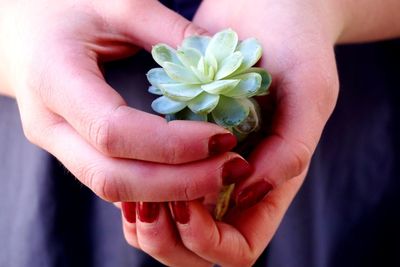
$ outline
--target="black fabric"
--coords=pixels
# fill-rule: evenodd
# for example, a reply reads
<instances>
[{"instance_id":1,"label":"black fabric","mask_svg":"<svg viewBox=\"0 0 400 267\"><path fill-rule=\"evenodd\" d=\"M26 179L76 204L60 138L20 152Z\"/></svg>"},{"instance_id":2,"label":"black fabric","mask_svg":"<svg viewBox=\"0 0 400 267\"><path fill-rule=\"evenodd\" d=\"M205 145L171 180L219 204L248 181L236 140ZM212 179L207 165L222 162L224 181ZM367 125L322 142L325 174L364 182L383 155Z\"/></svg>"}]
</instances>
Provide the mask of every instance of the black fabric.
<instances>
[{"instance_id":1,"label":"black fabric","mask_svg":"<svg viewBox=\"0 0 400 267\"><path fill-rule=\"evenodd\" d=\"M201 2L201 0L163 0L159 1L161 2L166 6L172 9L183 16L190 20L193 16L194 14Z\"/></svg>"}]
</instances>

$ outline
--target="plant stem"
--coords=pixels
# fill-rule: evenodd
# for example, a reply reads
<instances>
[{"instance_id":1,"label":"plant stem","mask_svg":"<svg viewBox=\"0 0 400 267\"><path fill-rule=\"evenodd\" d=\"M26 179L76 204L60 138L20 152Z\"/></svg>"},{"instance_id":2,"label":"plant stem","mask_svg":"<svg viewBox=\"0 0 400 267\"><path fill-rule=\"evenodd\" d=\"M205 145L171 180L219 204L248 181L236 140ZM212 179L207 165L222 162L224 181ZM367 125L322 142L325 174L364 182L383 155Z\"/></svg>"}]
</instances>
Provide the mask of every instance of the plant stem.
<instances>
[{"instance_id":1,"label":"plant stem","mask_svg":"<svg viewBox=\"0 0 400 267\"><path fill-rule=\"evenodd\" d=\"M216 220L221 221L228 209L231 197L231 195L234 189L235 185L236 184L232 184L227 186L223 186L218 196L216 206L214 212L214 216Z\"/></svg>"}]
</instances>

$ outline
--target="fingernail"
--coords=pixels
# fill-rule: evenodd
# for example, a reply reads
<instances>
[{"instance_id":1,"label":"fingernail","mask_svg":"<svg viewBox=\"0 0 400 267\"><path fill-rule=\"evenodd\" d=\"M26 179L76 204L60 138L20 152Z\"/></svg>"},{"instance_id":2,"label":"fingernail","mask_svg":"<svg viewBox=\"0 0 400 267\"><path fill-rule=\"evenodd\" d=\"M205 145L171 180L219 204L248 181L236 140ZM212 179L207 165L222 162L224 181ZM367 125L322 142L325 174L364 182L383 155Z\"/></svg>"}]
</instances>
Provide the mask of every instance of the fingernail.
<instances>
[{"instance_id":1,"label":"fingernail","mask_svg":"<svg viewBox=\"0 0 400 267\"><path fill-rule=\"evenodd\" d=\"M211 137L209 141L209 153L210 155L214 155L229 151L236 146L237 141L235 136L229 133L225 133L227 134L218 134Z\"/></svg>"},{"instance_id":2,"label":"fingernail","mask_svg":"<svg viewBox=\"0 0 400 267\"><path fill-rule=\"evenodd\" d=\"M240 208L248 208L256 204L262 200L272 189L272 185L265 181L260 181L246 188L239 193L236 199L236 205Z\"/></svg>"},{"instance_id":3,"label":"fingernail","mask_svg":"<svg viewBox=\"0 0 400 267\"><path fill-rule=\"evenodd\" d=\"M122 202L121 204L122 208L122 212L125 219L130 223L135 223L136 221L136 203L134 202Z\"/></svg>"},{"instance_id":4,"label":"fingernail","mask_svg":"<svg viewBox=\"0 0 400 267\"><path fill-rule=\"evenodd\" d=\"M137 211L138 217L141 222L150 223L152 223L156 221L159 215L160 208L160 204L155 202L139 202L137 205Z\"/></svg>"},{"instance_id":5,"label":"fingernail","mask_svg":"<svg viewBox=\"0 0 400 267\"><path fill-rule=\"evenodd\" d=\"M249 176L252 172L252 168L250 164L248 162L241 158L235 158L225 163L222 170L222 177L223 185L228 185L239 182L241 180Z\"/></svg>"},{"instance_id":6,"label":"fingernail","mask_svg":"<svg viewBox=\"0 0 400 267\"><path fill-rule=\"evenodd\" d=\"M185 201L173 201L175 202L171 202L172 211L173 215L175 221L181 224L186 224L189 222L190 218L190 211L188 205L189 204Z\"/></svg>"}]
</instances>

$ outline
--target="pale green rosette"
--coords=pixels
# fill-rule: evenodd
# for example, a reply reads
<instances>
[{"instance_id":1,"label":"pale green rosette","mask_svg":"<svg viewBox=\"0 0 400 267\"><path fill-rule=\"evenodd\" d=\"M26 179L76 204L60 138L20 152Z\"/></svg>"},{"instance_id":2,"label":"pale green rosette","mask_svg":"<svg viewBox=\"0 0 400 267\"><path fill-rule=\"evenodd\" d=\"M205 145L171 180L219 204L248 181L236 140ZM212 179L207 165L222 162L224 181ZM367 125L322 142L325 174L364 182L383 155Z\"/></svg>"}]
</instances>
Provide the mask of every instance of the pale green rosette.
<instances>
[{"instance_id":1,"label":"pale green rosette","mask_svg":"<svg viewBox=\"0 0 400 267\"><path fill-rule=\"evenodd\" d=\"M262 48L259 42L253 37L239 42L237 33L230 29L226 29L217 33L212 37L204 36L192 36L185 39L180 47L176 50L165 44L158 44L153 47L152 52L153 59L162 67L152 69L146 74L150 83L149 92L160 96L152 102L152 109L161 114L165 114L167 120L192 120L213 122L229 130L236 135L239 141L243 140L246 136L259 128L261 121L258 104L252 97L266 95L271 83L271 75L265 70L254 66L262 56ZM215 213L216 219L221 220L227 210L231 193L234 185L222 187L216 206Z\"/></svg>"},{"instance_id":2,"label":"pale green rosette","mask_svg":"<svg viewBox=\"0 0 400 267\"><path fill-rule=\"evenodd\" d=\"M210 121L230 130L241 140L248 134L258 129L260 122L259 107L252 97L267 94L271 81L271 76L267 71L261 68L253 67L258 61L262 54L262 48L259 42L253 37L239 42L238 36L233 30L229 29L216 33L213 37L203 36L192 36L185 39L180 47L176 50L164 44L158 44L152 48L152 55L154 59L162 68L152 68L146 75L150 83L149 92L161 96L152 102L152 107L156 112L167 115L167 120L181 119L186 120Z\"/></svg>"}]
</instances>

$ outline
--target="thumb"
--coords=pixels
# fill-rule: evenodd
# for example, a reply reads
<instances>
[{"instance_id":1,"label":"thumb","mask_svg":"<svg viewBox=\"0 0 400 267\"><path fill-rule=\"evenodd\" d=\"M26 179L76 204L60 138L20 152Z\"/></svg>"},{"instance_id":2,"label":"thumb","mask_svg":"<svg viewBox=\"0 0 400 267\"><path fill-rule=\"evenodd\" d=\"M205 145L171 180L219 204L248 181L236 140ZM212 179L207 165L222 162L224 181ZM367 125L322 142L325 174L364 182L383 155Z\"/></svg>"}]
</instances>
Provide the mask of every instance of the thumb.
<instances>
[{"instance_id":1,"label":"thumb","mask_svg":"<svg viewBox=\"0 0 400 267\"><path fill-rule=\"evenodd\" d=\"M203 35L208 33L205 30L197 26L182 16L166 7L158 1L150 0L144 1L140 0L130 1L126 0L117 8L109 6L103 11L107 14L108 22L119 34L126 38L128 42L132 43L150 50L152 46L160 42L165 43L173 47L177 47L185 37L193 35Z\"/></svg>"}]
</instances>

